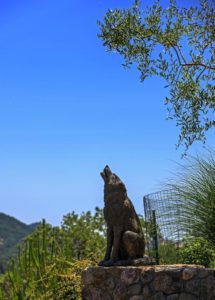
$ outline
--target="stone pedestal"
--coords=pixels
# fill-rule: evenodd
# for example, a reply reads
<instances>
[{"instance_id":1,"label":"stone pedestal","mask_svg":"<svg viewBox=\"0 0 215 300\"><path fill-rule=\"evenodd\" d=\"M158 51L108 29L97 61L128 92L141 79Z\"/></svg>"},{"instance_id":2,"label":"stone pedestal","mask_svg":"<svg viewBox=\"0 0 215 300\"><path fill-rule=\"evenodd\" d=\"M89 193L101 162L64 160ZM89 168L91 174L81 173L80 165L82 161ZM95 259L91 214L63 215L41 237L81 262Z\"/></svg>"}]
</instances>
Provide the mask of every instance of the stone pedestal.
<instances>
[{"instance_id":1,"label":"stone pedestal","mask_svg":"<svg viewBox=\"0 0 215 300\"><path fill-rule=\"evenodd\" d=\"M94 267L84 270L82 274L82 299L85 300L215 300L215 269L207 269L201 266L191 265L165 265L159 266L107 267Z\"/></svg>"}]
</instances>

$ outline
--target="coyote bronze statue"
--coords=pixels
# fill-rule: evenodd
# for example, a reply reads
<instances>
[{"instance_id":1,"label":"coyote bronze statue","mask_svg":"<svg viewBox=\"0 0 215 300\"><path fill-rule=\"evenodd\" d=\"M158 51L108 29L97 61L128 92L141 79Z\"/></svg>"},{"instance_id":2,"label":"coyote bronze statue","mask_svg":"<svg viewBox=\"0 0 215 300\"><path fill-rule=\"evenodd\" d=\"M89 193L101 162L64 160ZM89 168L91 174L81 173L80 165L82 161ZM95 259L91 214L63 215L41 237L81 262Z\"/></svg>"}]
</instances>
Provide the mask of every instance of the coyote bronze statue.
<instances>
[{"instance_id":1,"label":"coyote bronze statue","mask_svg":"<svg viewBox=\"0 0 215 300\"><path fill-rule=\"evenodd\" d=\"M101 175L104 181L104 216L107 226L107 243L105 257L99 264L101 266L126 265L126 261L133 261L136 259L143 258L145 247L144 238L140 222L133 205L130 199L128 198L126 188L124 184L117 175L113 173L107 165L101 173Z\"/></svg>"}]
</instances>

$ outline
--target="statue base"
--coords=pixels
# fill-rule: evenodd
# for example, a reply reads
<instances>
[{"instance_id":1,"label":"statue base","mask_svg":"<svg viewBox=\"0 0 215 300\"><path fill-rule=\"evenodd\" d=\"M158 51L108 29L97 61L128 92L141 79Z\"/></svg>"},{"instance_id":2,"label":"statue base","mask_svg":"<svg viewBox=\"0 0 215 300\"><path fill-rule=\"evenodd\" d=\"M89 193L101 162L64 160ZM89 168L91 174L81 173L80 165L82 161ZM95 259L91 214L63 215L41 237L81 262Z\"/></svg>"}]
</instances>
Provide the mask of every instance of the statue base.
<instances>
[{"instance_id":1,"label":"statue base","mask_svg":"<svg viewBox=\"0 0 215 300\"><path fill-rule=\"evenodd\" d=\"M155 265L156 263L156 262L154 258L147 257L149 256L145 256L142 258L135 259L123 260L119 260L113 263L109 263L109 262L102 264L101 266L105 267L118 266L142 266Z\"/></svg>"},{"instance_id":2,"label":"statue base","mask_svg":"<svg viewBox=\"0 0 215 300\"><path fill-rule=\"evenodd\" d=\"M215 269L207 269L202 266L192 265L156 265L154 266L124 266L102 267L94 267L88 268L82 272L82 300L210 300L215 299Z\"/></svg>"}]
</instances>

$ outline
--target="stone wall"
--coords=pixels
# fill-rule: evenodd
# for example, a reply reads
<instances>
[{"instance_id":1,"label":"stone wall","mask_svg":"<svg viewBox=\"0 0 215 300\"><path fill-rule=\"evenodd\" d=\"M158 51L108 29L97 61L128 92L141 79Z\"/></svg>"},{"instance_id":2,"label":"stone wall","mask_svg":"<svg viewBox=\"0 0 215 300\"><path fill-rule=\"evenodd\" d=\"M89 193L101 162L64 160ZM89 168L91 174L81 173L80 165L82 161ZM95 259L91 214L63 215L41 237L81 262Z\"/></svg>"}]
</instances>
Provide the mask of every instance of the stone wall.
<instances>
[{"instance_id":1,"label":"stone wall","mask_svg":"<svg viewBox=\"0 0 215 300\"><path fill-rule=\"evenodd\" d=\"M82 274L82 299L87 300L158 300L215 300L215 269L207 269L201 266L189 265L164 265L166 266L116 267L111 267L107 268L101 267L94 267L84 270Z\"/></svg>"}]
</instances>

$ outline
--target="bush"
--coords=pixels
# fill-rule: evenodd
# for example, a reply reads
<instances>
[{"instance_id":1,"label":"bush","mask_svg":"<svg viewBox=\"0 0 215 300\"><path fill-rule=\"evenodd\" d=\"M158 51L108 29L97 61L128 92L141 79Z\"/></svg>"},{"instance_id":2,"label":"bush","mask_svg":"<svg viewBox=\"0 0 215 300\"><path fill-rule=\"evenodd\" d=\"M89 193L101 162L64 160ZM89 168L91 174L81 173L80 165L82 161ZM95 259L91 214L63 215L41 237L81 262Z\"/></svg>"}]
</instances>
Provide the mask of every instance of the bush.
<instances>
[{"instance_id":1,"label":"bush","mask_svg":"<svg viewBox=\"0 0 215 300\"><path fill-rule=\"evenodd\" d=\"M170 241L165 241L165 242L159 245L159 250L158 248L159 254L159 255L160 261L159 259L160 264L173 264L177 263L178 259L176 246L175 243L174 243Z\"/></svg>"},{"instance_id":2,"label":"bush","mask_svg":"<svg viewBox=\"0 0 215 300\"><path fill-rule=\"evenodd\" d=\"M215 251L214 251L206 240L200 237L201 238L194 238L196 239L189 238L185 240L183 246L178 251L178 258L180 263L187 264L195 264L202 265L206 267L215 266L214 261L215 263Z\"/></svg>"},{"instance_id":3,"label":"bush","mask_svg":"<svg viewBox=\"0 0 215 300\"><path fill-rule=\"evenodd\" d=\"M81 300L81 274L82 270L91 265L91 266L96 263L93 262L88 260L78 260L71 264L67 271L67 275L58 274L57 277L57 286L52 291L52 295L51 299L56 300Z\"/></svg>"}]
</instances>

